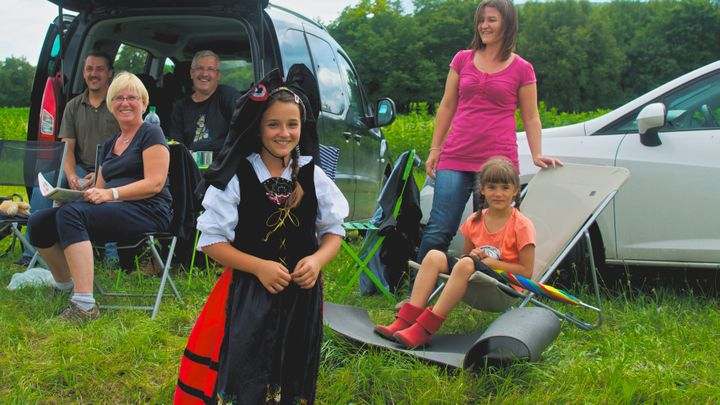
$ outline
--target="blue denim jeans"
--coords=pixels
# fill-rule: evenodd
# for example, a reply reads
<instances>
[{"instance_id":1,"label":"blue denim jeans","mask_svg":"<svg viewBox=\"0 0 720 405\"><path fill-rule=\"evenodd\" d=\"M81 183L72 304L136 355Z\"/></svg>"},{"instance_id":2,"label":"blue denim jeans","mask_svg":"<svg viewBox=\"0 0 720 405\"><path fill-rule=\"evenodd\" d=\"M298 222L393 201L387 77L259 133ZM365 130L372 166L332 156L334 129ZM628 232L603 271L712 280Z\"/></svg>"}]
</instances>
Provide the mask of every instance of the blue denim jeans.
<instances>
[{"instance_id":1,"label":"blue denim jeans","mask_svg":"<svg viewBox=\"0 0 720 405\"><path fill-rule=\"evenodd\" d=\"M30 209L31 213L47 208L53 207L53 201L47 198L43 197L37 186L35 186L32 192L32 196L30 200ZM117 243L113 242L108 242L105 246L105 259L108 260L117 262L119 260L117 248ZM78 165L76 167L76 174L81 178L85 177L89 172L82 167ZM26 249L23 250L23 258L30 260L34 254ZM69 186L67 179L64 177L60 187L68 188ZM25 233L27 239L30 240L30 236L28 232L28 227Z\"/></svg>"},{"instance_id":2,"label":"blue denim jeans","mask_svg":"<svg viewBox=\"0 0 720 405\"><path fill-rule=\"evenodd\" d=\"M416 261L420 264L429 250L433 249L447 251L449 244L459 228L465 206L470 195L477 192L476 180L477 174L473 172L467 172L451 170L438 170L436 175L433 202L430 217L423 234Z\"/></svg>"}]
</instances>

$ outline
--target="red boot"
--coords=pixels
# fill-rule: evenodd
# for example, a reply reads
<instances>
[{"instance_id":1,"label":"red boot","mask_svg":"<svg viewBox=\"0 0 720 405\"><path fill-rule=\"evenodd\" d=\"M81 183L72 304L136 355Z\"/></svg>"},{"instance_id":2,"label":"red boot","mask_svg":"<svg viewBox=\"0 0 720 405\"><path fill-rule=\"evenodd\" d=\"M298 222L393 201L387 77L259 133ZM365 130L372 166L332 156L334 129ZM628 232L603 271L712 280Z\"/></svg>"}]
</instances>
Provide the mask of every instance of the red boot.
<instances>
[{"instance_id":1,"label":"red boot","mask_svg":"<svg viewBox=\"0 0 720 405\"><path fill-rule=\"evenodd\" d=\"M377 334L388 339L393 340L393 334L406 328L413 324L418 317L423 312L423 308L415 306L409 303L405 303L398 312L396 316L396 319L390 326L376 325L373 331Z\"/></svg>"},{"instance_id":2,"label":"red boot","mask_svg":"<svg viewBox=\"0 0 720 405\"><path fill-rule=\"evenodd\" d=\"M432 312L432 307L429 307L419 316L413 325L405 329L394 334L393 337L400 343L410 349L414 349L423 346L429 342L432 336L440 327L446 318Z\"/></svg>"}]
</instances>

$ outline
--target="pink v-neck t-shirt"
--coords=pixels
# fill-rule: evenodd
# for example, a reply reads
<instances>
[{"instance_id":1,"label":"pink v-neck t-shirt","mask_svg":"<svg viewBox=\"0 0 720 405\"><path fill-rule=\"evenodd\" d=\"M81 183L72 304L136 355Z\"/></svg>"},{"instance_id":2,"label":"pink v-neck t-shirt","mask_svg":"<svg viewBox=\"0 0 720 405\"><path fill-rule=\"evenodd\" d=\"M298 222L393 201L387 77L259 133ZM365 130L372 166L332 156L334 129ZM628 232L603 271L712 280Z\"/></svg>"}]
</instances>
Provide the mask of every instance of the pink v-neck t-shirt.
<instances>
[{"instance_id":1,"label":"pink v-neck t-shirt","mask_svg":"<svg viewBox=\"0 0 720 405\"><path fill-rule=\"evenodd\" d=\"M501 71L494 73L485 73L477 69L473 63L473 50L464 50L457 53L449 66L459 75L457 107L451 125L451 129L443 146L437 170L477 171L488 158L499 155L509 158L518 169L518 157L515 114L519 101L519 91L522 86L536 82L534 70L531 64L515 54L510 65Z\"/></svg>"}]
</instances>

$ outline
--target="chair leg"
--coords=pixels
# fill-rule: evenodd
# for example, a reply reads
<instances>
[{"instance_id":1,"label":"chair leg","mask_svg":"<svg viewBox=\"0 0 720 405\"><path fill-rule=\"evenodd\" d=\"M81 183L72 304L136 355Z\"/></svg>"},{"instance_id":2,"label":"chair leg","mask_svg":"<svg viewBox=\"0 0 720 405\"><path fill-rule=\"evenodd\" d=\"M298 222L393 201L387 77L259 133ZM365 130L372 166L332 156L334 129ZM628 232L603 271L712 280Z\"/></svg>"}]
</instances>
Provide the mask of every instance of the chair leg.
<instances>
[{"instance_id":1,"label":"chair leg","mask_svg":"<svg viewBox=\"0 0 720 405\"><path fill-rule=\"evenodd\" d=\"M346 240L341 240L341 246L356 263L363 262L357 256L349 245L344 241ZM339 279L338 284L342 285L346 285L346 284L352 276L352 272L348 271L342 271Z\"/></svg>"},{"instance_id":2,"label":"chair leg","mask_svg":"<svg viewBox=\"0 0 720 405\"><path fill-rule=\"evenodd\" d=\"M13 235L20 241L23 248L33 252L31 260L26 268L26 271L32 268L39 262L44 268L49 269L49 267L42 257L39 255L39 251L26 240L18 226L16 222L11 224Z\"/></svg>"},{"instance_id":3,"label":"chair leg","mask_svg":"<svg viewBox=\"0 0 720 405\"><path fill-rule=\"evenodd\" d=\"M3 225L3 227L10 227L10 228L11 233L8 235L6 235L11 237L11 240L4 252L0 254L0 257L4 257L14 250L16 243L17 237L12 231L11 225ZM0 228L0 229L4 229L5 228Z\"/></svg>"},{"instance_id":4,"label":"chair leg","mask_svg":"<svg viewBox=\"0 0 720 405\"><path fill-rule=\"evenodd\" d=\"M148 245L153 255L158 262L163 264L163 271L159 289L156 298L152 313L151 319L155 319L158 312L165 288L165 284L169 281L170 286L178 301L182 303L180 296L171 279L169 272L172 256L174 252L177 240L175 237L173 237L169 249L167 259L163 261L157 249L154 236L150 236L148 239Z\"/></svg>"},{"instance_id":5,"label":"chair leg","mask_svg":"<svg viewBox=\"0 0 720 405\"><path fill-rule=\"evenodd\" d=\"M345 241L342 241L341 245L351 257L358 267L354 274L350 268L345 274L345 276L341 278L340 284L345 286L339 298L339 302L343 300L350 290L358 281L360 274L364 272L370 279L373 283L391 302L395 303L396 301L394 297L383 285L367 266L369 262L375 254L381 245L384 238L380 237L373 246L364 260L359 257ZM347 274L351 275L350 279L347 281Z\"/></svg>"},{"instance_id":6,"label":"chair leg","mask_svg":"<svg viewBox=\"0 0 720 405\"><path fill-rule=\"evenodd\" d=\"M194 266L197 250L197 246L199 238L200 232L199 230L196 230L195 241L194 239L193 250L190 262L189 276L192 277L194 271L195 265Z\"/></svg>"},{"instance_id":7,"label":"chair leg","mask_svg":"<svg viewBox=\"0 0 720 405\"><path fill-rule=\"evenodd\" d=\"M437 295L441 293L444 288L446 283L441 281L442 282L439 282L436 288L431 294L428 299L428 303L432 302L433 300Z\"/></svg>"},{"instance_id":8,"label":"chair leg","mask_svg":"<svg viewBox=\"0 0 720 405\"><path fill-rule=\"evenodd\" d=\"M102 287L100 283L97 282L97 279L94 278L93 283L95 288L101 296L105 296L107 295L105 291Z\"/></svg>"},{"instance_id":9,"label":"chair leg","mask_svg":"<svg viewBox=\"0 0 720 405\"><path fill-rule=\"evenodd\" d=\"M545 308L556 314L559 318L567 320L583 330L591 330L601 325L603 319L602 314L599 284L597 278L597 271L592 248L592 242L588 231L584 230L583 236L587 242L590 266L594 293L597 307L594 307L585 303L579 304L583 307L592 311L596 312L598 317L594 324L578 318L571 313L565 313L555 309L545 304L534 298L535 294L531 292L526 293L525 298L519 306L521 308L531 302L535 305Z\"/></svg>"},{"instance_id":10,"label":"chair leg","mask_svg":"<svg viewBox=\"0 0 720 405\"><path fill-rule=\"evenodd\" d=\"M597 269L596 264L594 258L594 254L590 235L587 229L584 233L585 240L588 246L588 251L591 273L596 302L598 310L598 320L594 326L596 327L601 325L603 319L602 314L601 301L599 285L597 277Z\"/></svg>"},{"instance_id":11,"label":"chair leg","mask_svg":"<svg viewBox=\"0 0 720 405\"><path fill-rule=\"evenodd\" d=\"M39 254L39 251L36 250L33 254L32 258L31 259L26 268L26 271L32 268L42 259ZM42 263L45 265L45 268L49 267L44 263L44 259Z\"/></svg>"},{"instance_id":12,"label":"chair leg","mask_svg":"<svg viewBox=\"0 0 720 405\"><path fill-rule=\"evenodd\" d=\"M151 311L151 319L155 319L159 310L161 301L163 297L175 297L181 304L183 302L170 274L170 268L174 252L176 248L177 238L173 237L168 250L167 257L163 260L158 250L158 240L152 235L148 235L144 242L147 246L147 250L143 253L151 253L156 262L160 263L163 269L159 287L157 292L149 293L138 293L132 292L126 293L106 292L95 279L94 284L99 294L103 296L118 297L142 297L155 299L153 306L117 305L101 305L100 307L104 309L127 309ZM164 294L166 284L169 284L173 294ZM118 278L116 284L120 283Z\"/></svg>"}]
</instances>

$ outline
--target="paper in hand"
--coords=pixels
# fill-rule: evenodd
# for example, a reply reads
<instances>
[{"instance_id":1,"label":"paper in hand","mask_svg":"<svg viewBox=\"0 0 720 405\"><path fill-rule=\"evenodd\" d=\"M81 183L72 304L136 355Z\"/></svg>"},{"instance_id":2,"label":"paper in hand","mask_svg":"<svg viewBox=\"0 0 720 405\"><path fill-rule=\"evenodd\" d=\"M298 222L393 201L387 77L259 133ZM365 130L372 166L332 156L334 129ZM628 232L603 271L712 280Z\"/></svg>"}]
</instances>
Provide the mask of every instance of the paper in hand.
<instances>
[{"instance_id":1,"label":"paper in hand","mask_svg":"<svg viewBox=\"0 0 720 405\"><path fill-rule=\"evenodd\" d=\"M52 200L65 203L82 200L83 196L83 191L54 187L48 182L40 171L38 174L38 186L42 196Z\"/></svg>"}]
</instances>

